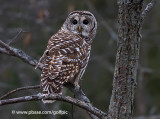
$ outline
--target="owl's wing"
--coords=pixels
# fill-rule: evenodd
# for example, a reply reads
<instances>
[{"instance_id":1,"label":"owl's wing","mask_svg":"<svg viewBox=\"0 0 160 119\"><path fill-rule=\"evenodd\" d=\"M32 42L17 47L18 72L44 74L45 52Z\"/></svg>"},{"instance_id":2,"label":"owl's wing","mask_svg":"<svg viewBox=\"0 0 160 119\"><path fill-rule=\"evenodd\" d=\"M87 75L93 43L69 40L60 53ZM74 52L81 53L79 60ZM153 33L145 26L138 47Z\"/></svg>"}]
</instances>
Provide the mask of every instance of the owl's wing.
<instances>
[{"instance_id":1,"label":"owl's wing","mask_svg":"<svg viewBox=\"0 0 160 119\"><path fill-rule=\"evenodd\" d=\"M87 45L84 39L75 35L67 34L65 36L63 32L63 35L59 33L57 36L57 34L51 37L51 39L49 40L47 48L45 52L47 53L43 56L44 60L42 63L44 64L42 71L41 77L42 85L43 89L48 91L48 85L53 88L47 93L59 92L61 90L63 83L68 82L68 80L74 77L79 71L82 65L86 58L85 52L87 49ZM66 36L68 37L63 37Z\"/></svg>"}]
</instances>

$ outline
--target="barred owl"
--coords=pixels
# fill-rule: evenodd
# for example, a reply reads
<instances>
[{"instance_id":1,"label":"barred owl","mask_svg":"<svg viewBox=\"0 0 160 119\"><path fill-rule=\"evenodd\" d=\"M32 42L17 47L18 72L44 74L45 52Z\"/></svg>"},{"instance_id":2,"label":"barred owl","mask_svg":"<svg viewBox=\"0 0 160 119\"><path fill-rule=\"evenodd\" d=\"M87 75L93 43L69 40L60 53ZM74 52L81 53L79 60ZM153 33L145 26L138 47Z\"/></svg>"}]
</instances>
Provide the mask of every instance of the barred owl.
<instances>
[{"instance_id":1,"label":"barred owl","mask_svg":"<svg viewBox=\"0 0 160 119\"><path fill-rule=\"evenodd\" d=\"M42 94L45 96L49 94L62 94L63 84L69 82L73 84L75 86L79 86L78 83L79 81L82 77L85 71L90 56L91 44L96 34L97 24L96 20L93 14L87 11L74 11L69 14L69 15L60 30L50 38L46 49L43 55L38 62L42 62L43 65L41 77ZM49 103L53 102L53 100L41 100L45 103Z\"/></svg>"}]
</instances>

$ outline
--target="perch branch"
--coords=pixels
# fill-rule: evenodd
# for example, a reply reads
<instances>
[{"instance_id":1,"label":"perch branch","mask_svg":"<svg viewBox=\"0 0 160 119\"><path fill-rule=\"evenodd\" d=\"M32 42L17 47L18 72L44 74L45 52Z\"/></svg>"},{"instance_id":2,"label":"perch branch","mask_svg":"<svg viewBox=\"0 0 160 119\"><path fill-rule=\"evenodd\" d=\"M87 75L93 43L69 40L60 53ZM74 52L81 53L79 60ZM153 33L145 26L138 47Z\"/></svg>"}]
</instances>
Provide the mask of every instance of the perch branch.
<instances>
[{"instance_id":1,"label":"perch branch","mask_svg":"<svg viewBox=\"0 0 160 119\"><path fill-rule=\"evenodd\" d=\"M27 96L26 96L15 98L3 100L0 100L0 104L1 106L4 105L17 103L31 101L40 101L41 99L56 100L70 103L75 105L95 115L100 118L105 118L103 117L107 116L107 114L94 107L89 105L89 104L74 98L68 96L56 95L51 95L44 97L40 94L35 95Z\"/></svg>"},{"instance_id":2,"label":"perch branch","mask_svg":"<svg viewBox=\"0 0 160 119\"><path fill-rule=\"evenodd\" d=\"M12 47L0 40L0 45L4 50L4 52L1 52L0 50L0 53L2 53L7 55L16 57L22 60L22 61L35 67L38 62L36 61L38 60L36 60L25 53L23 51ZM87 103L92 107L92 104L91 106L90 101L87 97L83 92L83 91L76 87L75 87L69 83L65 85L67 88L73 92L76 98ZM88 112L91 118L94 119L98 119L97 117L89 112ZM41 70L42 68L42 64L39 64L38 68Z\"/></svg>"},{"instance_id":3,"label":"perch branch","mask_svg":"<svg viewBox=\"0 0 160 119\"><path fill-rule=\"evenodd\" d=\"M77 88L79 87L75 87L70 83L66 83L64 86L68 88L70 91L74 93L75 97L76 98L85 102L89 104L88 105L92 106L90 103L90 101L82 90L82 89ZM90 115L91 119L98 119L98 117L94 115L89 112L87 113Z\"/></svg>"}]
</instances>

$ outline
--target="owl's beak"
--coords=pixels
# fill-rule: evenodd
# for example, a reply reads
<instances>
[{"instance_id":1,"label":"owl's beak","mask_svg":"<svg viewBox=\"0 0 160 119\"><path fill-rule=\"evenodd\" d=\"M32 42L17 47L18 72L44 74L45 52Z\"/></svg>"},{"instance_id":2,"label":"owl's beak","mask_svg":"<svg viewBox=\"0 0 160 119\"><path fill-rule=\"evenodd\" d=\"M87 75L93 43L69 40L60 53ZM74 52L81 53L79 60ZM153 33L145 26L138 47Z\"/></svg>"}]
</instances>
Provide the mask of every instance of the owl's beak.
<instances>
[{"instance_id":1,"label":"owl's beak","mask_svg":"<svg viewBox=\"0 0 160 119\"><path fill-rule=\"evenodd\" d=\"M79 32L83 31L82 30L82 27L80 25L78 28Z\"/></svg>"}]
</instances>

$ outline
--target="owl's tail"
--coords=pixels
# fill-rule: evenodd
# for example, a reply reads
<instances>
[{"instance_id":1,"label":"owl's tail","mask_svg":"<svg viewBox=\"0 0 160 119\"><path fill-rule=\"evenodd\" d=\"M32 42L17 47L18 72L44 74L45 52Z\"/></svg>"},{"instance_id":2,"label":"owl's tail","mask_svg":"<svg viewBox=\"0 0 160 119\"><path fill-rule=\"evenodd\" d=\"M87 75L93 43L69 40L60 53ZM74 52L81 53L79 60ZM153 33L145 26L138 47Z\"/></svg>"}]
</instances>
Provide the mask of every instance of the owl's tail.
<instances>
[{"instance_id":1,"label":"owl's tail","mask_svg":"<svg viewBox=\"0 0 160 119\"><path fill-rule=\"evenodd\" d=\"M43 89L42 94L44 97L51 95L62 94L62 88L58 87L58 85L56 85L54 81L49 79L50 80L44 79L46 80L41 79L42 87L42 91ZM42 99L43 103L51 103L55 102L55 100L49 99Z\"/></svg>"},{"instance_id":2,"label":"owl's tail","mask_svg":"<svg viewBox=\"0 0 160 119\"><path fill-rule=\"evenodd\" d=\"M50 95L54 95L57 94L53 92L53 87L51 85L47 84L46 85L43 89L42 94L45 98L46 97ZM45 103L52 103L56 101L51 99L49 99L51 100L47 99L42 99L42 102Z\"/></svg>"}]
</instances>

